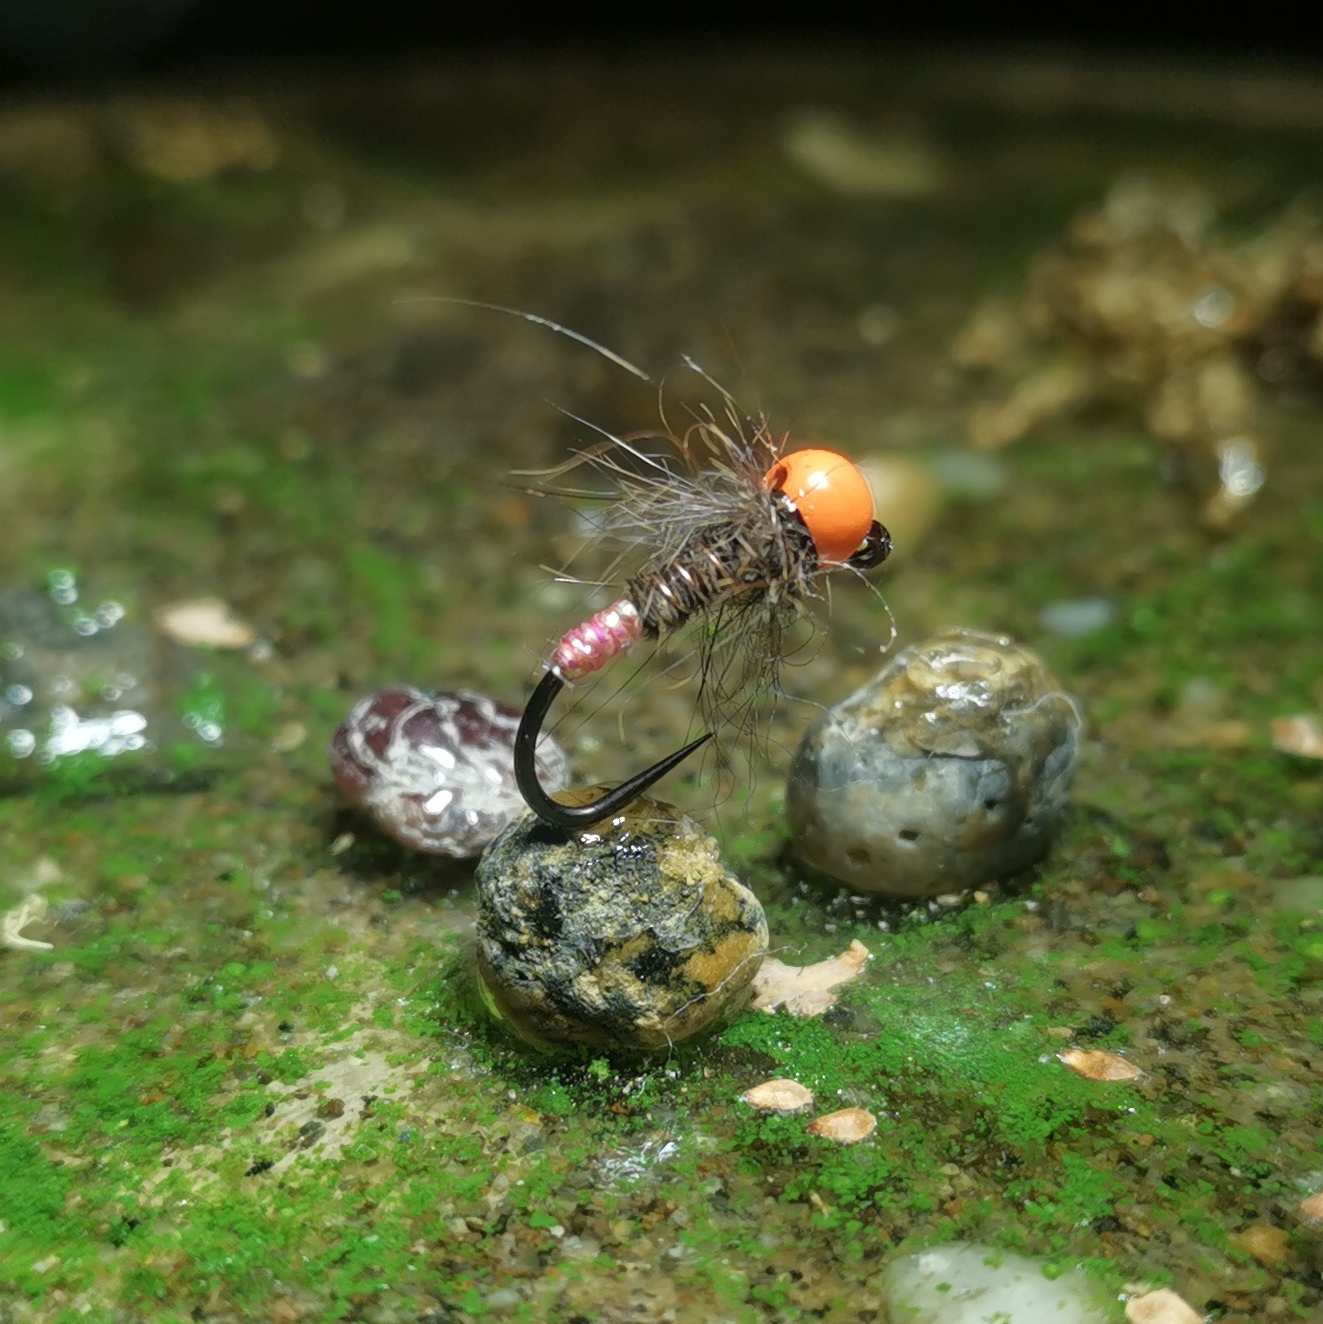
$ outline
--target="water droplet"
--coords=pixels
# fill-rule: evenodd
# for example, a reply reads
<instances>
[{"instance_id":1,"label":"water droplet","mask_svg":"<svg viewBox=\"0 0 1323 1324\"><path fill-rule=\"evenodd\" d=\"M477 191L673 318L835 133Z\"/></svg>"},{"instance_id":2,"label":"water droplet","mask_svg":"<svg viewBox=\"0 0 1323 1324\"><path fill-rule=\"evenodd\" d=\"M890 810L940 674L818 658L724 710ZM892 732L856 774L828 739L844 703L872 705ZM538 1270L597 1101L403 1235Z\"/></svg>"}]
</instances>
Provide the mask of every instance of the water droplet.
<instances>
[{"instance_id":1,"label":"water droplet","mask_svg":"<svg viewBox=\"0 0 1323 1324\"><path fill-rule=\"evenodd\" d=\"M1235 309L1235 297L1222 286L1214 286L1196 299L1190 310L1196 321L1202 326L1209 329L1215 329L1223 324Z\"/></svg>"},{"instance_id":2,"label":"water droplet","mask_svg":"<svg viewBox=\"0 0 1323 1324\"><path fill-rule=\"evenodd\" d=\"M6 743L11 754L16 758L23 758L29 756L36 747L36 737L31 731L24 729L13 729L6 734Z\"/></svg>"}]
</instances>

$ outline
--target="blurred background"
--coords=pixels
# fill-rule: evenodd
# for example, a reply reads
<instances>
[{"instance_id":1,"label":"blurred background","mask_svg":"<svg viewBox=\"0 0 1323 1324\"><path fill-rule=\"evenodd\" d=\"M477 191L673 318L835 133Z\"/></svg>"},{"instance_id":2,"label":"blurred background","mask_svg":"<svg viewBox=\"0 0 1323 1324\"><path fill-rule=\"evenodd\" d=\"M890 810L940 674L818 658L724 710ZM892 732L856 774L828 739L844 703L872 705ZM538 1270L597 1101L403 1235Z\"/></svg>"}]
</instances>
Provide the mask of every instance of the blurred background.
<instances>
[{"instance_id":1,"label":"blurred background","mask_svg":"<svg viewBox=\"0 0 1323 1324\"><path fill-rule=\"evenodd\" d=\"M1245 59L1246 55L1308 63L1321 54L1317 25L1293 6L1273 10L1205 9L1194 21L1185 7L1161 6L1130 19L1107 10L1070 5L1054 12L1013 6L985 6L978 12L926 12L922 6L892 6L861 19L856 9L756 15L717 4L681 14L641 6L619 7L587 17L553 7L499 16L479 6L440 5L419 0L324 5L311 0L236 0L55 0L42 4L5 0L0 5L0 80L9 85L244 66L269 61L364 60L431 51L438 54L496 48L506 50L613 44L628 48L759 42L916 40L969 47L997 44L1079 47L1099 51Z\"/></svg>"}]
</instances>

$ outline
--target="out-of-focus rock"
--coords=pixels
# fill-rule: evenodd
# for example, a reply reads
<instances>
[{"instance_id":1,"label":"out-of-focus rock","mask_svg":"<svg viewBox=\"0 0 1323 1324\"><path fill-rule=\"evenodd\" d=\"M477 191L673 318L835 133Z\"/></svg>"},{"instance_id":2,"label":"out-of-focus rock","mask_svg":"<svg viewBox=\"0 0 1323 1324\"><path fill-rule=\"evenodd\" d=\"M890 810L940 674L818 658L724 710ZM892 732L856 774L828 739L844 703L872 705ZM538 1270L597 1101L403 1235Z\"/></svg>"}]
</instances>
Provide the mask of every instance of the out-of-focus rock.
<instances>
[{"instance_id":1,"label":"out-of-focus rock","mask_svg":"<svg viewBox=\"0 0 1323 1324\"><path fill-rule=\"evenodd\" d=\"M233 169L268 170L279 160L279 143L269 123L254 106L238 102L228 103L162 99L142 99L122 103L113 119L123 153L134 168L155 178L175 182L202 180Z\"/></svg>"},{"instance_id":2,"label":"out-of-focus rock","mask_svg":"<svg viewBox=\"0 0 1323 1324\"><path fill-rule=\"evenodd\" d=\"M794 114L785 128L781 144L786 155L811 176L839 193L903 198L924 196L941 188L946 174L932 149L917 136L897 134L866 134L835 113L807 108Z\"/></svg>"},{"instance_id":3,"label":"out-of-focus rock","mask_svg":"<svg viewBox=\"0 0 1323 1324\"><path fill-rule=\"evenodd\" d=\"M859 467L867 479L878 511L885 512L885 523L893 541L893 555L905 556L921 543L940 512L943 502L943 493L938 479L928 466L901 454L889 452L872 455L861 461Z\"/></svg>"}]
</instances>

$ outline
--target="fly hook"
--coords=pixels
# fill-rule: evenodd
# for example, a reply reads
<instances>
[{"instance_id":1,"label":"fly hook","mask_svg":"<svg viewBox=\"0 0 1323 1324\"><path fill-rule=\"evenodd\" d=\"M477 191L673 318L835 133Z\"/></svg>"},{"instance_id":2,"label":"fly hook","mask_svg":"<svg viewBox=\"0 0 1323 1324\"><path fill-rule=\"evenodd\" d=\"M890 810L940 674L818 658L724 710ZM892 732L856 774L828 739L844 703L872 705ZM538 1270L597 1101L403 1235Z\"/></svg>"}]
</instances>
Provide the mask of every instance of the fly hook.
<instances>
[{"instance_id":1,"label":"fly hook","mask_svg":"<svg viewBox=\"0 0 1323 1324\"><path fill-rule=\"evenodd\" d=\"M712 738L712 733L706 733L593 801L583 805L569 806L553 800L541 786L536 770L536 745L549 707L566 683L555 670L547 670L535 689L524 711L516 736L514 750L514 769L518 788L526 803L543 821L564 830L576 830L614 815L644 793L663 776Z\"/></svg>"},{"instance_id":2,"label":"fly hook","mask_svg":"<svg viewBox=\"0 0 1323 1324\"><path fill-rule=\"evenodd\" d=\"M553 800L541 786L536 769L536 747L547 713L566 682L563 674L582 675L594 670L641 638L661 633L661 625L654 619L644 620L632 598L643 596L636 581L630 581L630 597L623 598L564 635L553 658L525 707L514 744L514 768L517 785L527 805L544 821L563 830L575 830L614 815L644 793L661 778L713 737L711 731L701 736L589 803L571 807ZM884 561L892 550L889 532L877 520L872 520L856 552L839 563L857 571L869 570ZM692 574L680 576L678 582L694 583ZM663 592L662 596L674 602L676 594ZM706 550L711 553L710 539Z\"/></svg>"}]
</instances>

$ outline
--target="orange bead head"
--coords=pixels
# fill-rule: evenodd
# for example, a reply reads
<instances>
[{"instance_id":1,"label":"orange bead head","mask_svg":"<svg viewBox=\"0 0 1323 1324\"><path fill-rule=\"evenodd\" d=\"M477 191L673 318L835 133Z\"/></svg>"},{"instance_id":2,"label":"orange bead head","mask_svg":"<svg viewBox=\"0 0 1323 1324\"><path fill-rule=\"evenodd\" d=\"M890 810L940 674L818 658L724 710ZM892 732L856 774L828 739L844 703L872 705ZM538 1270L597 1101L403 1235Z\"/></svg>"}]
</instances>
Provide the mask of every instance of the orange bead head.
<instances>
[{"instance_id":1,"label":"orange bead head","mask_svg":"<svg viewBox=\"0 0 1323 1324\"><path fill-rule=\"evenodd\" d=\"M857 466L840 454L826 449L807 448L784 454L763 476L763 485L771 490L784 492L809 530L820 562L843 562L859 549L874 520L873 498L866 479Z\"/></svg>"}]
</instances>

